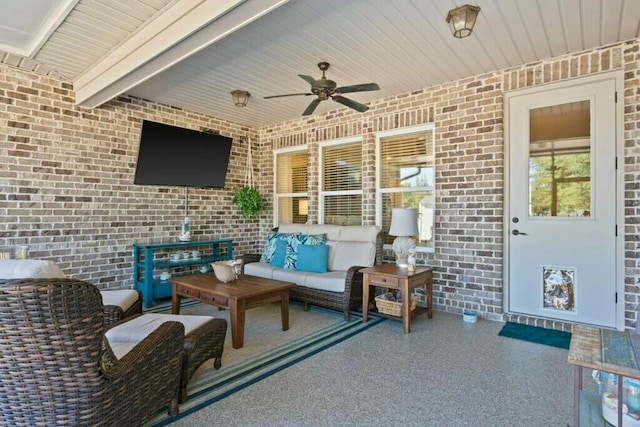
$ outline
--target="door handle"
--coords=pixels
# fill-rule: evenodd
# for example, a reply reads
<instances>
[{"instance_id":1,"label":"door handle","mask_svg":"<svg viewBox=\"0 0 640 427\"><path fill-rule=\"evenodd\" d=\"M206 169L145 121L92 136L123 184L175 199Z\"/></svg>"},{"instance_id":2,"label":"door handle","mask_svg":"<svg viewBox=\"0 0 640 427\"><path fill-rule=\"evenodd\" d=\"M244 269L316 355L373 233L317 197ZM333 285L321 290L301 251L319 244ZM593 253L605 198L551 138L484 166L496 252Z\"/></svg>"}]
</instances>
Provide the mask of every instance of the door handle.
<instances>
[{"instance_id":1,"label":"door handle","mask_svg":"<svg viewBox=\"0 0 640 427\"><path fill-rule=\"evenodd\" d=\"M512 233L514 236L521 235L527 235L527 233L523 232L518 231L520 230L514 229L512 232Z\"/></svg>"}]
</instances>

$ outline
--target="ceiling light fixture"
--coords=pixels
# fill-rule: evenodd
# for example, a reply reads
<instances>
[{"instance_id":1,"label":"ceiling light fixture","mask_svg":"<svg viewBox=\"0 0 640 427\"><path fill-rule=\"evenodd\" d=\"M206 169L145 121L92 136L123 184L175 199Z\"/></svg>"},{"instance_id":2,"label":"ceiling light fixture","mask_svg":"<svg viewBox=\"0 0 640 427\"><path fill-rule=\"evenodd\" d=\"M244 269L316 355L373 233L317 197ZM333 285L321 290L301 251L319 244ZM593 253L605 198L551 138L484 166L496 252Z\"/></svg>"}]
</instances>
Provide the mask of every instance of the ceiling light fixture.
<instances>
[{"instance_id":1,"label":"ceiling light fixture","mask_svg":"<svg viewBox=\"0 0 640 427\"><path fill-rule=\"evenodd\" d=\"M449 11L446 20L449 25L454 37L459 38L463 38L471 35L473 29L479 12L481 10L479 7L470 5L464 5Z\"/></svg>"},{"instance_id":2,"label":"ceiling light fixture","mask_svg":"<svg viewBox=\"0 0 640 427\"><path fill-rule=\"evenodd\" d=\"M239 107L245 107L247 104L250 97L251 96L249 92L242 90L235 90L231 92L234 104Z\"/></svg>"}]
</instances>

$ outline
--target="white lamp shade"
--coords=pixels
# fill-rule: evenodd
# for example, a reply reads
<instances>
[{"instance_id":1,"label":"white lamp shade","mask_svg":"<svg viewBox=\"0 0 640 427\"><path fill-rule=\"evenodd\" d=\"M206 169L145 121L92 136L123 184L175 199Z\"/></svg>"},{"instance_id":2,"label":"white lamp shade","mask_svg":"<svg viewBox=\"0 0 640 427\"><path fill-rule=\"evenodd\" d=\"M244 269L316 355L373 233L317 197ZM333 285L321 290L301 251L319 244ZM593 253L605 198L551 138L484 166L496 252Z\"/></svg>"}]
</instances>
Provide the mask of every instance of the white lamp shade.
<instances>
[{"instance_id":1,"label":"white lamp shade","mask_svg":"<svg viewBox=\"0 0 640 427\"><path fill-rule=\"evenodd\" d=\"M393 236L414 236L419 234L417 223L417 210L414 208L392 208L392 216L391 225L388 233Z\"/></svg>"}]
</instances>

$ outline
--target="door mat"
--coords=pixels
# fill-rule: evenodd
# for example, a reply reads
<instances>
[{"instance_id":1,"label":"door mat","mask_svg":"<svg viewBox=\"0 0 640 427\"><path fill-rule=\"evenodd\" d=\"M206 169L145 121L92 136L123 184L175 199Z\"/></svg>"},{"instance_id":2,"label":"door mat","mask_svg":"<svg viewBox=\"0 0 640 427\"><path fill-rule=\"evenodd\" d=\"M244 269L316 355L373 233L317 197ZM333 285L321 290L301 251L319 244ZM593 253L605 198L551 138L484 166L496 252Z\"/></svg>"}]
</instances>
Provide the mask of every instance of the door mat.
<instances>
[{"instance_id":1,"label":"door mat","mask_svg":"<svg viewBox=\"0 0 640 427\"><path fill-rule=\"evenodd\" d=\"M498 335L506 337L518 339L530 342L552 346L565 349L569 349L571 337L571 333L567 332L549 329L528 325L511 322L507 322L500 331Z\"/></svg>"}]
</instances>

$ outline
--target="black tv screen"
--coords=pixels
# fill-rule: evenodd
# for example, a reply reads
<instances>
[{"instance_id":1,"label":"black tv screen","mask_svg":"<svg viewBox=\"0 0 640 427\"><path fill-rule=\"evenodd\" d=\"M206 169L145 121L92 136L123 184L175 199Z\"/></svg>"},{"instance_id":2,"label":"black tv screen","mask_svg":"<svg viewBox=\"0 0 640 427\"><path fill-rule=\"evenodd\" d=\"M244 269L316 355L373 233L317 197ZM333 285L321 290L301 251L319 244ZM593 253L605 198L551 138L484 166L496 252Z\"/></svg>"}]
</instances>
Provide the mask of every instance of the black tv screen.
<instances>
[{"instance_id":1,"label":"black tv screen","mask_svg":"<svg viewBox=\"0 0 640 427\"><path fill-rule=\"evenodd\" d=\"M231 147L232 138L173 126L144 120L141 132L134 184L145 185L178 186L224 188Z\"/></svg>"}]
</instances>

